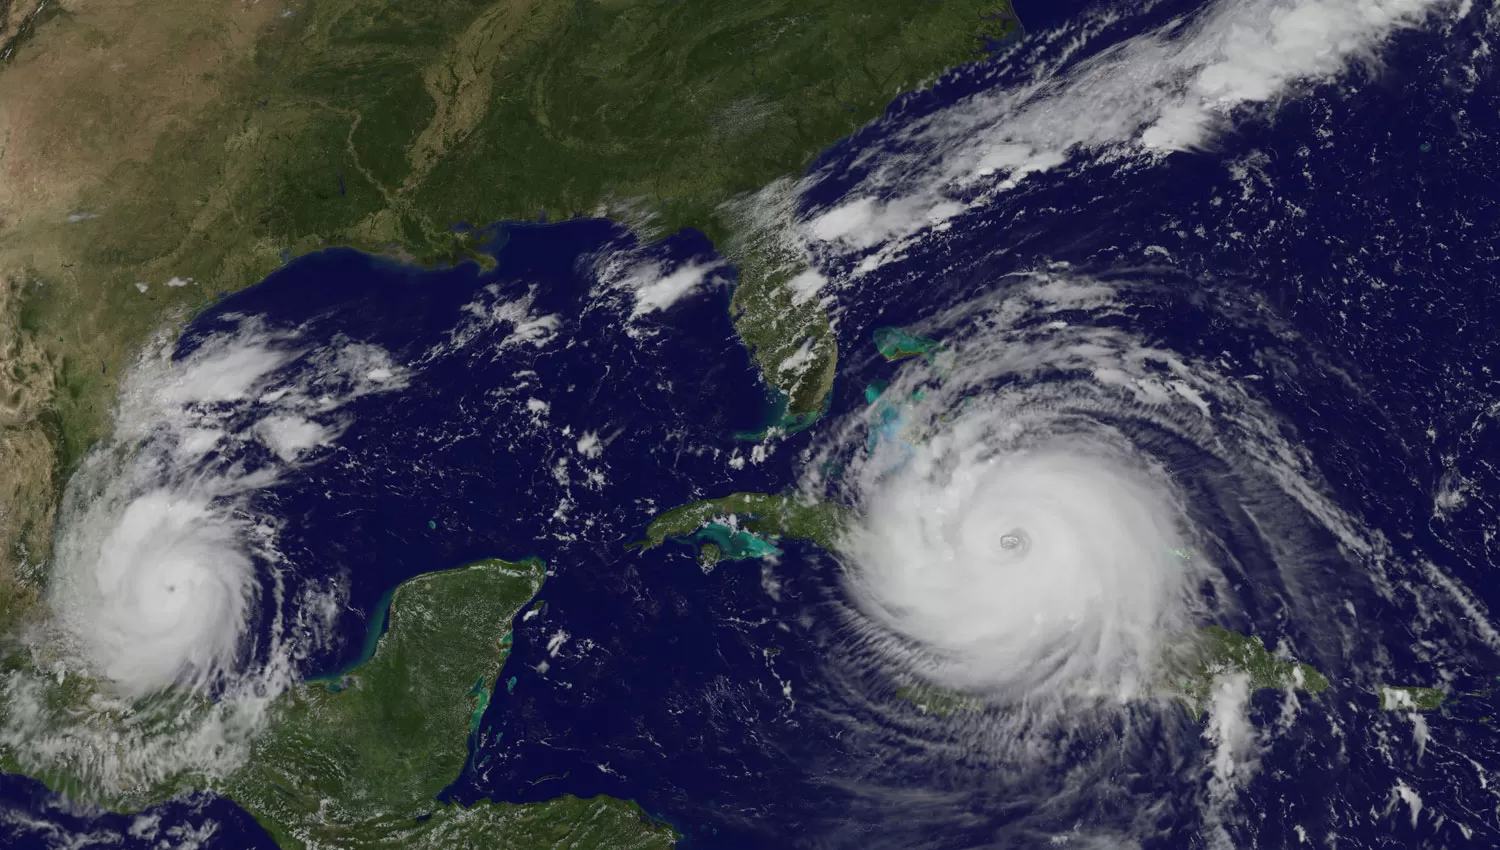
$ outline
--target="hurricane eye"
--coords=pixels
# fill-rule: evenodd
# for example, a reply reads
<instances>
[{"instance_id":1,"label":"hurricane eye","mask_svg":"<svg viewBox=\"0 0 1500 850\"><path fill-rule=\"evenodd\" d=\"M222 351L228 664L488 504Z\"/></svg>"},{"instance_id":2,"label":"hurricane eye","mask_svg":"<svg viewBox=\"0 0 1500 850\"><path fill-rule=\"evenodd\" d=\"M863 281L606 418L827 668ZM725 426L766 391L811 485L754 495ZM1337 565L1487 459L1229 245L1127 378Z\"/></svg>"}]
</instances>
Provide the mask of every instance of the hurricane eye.
<instances>
[{"instance_id":1,"label":"hurricane eye","mask_svg":"<svg viewBox=\"0 0 1500 850\"><path fill-rule=\"evenodd\" d=\"M1024 555L1030 549L1030 538L1023 529L1015 529L1000 536L999 543L1001 549L1014 556Z\"/></svg>"}]
</instances>

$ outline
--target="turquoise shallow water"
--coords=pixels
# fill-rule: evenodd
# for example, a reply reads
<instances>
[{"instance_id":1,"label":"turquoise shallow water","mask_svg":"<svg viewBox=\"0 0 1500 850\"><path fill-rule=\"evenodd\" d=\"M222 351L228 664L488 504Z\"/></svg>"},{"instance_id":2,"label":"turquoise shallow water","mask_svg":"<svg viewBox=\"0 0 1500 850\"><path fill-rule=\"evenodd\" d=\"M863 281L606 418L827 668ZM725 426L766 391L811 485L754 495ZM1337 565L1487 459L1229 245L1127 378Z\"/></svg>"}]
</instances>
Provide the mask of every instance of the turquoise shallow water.
<instances>
[{"instance_id":1,"label":"turquoise shallow water","mask_svg":"<svg viewBox=\"0 0 1500 850\"><path fill-rule=\"evenodd\" d=\"M631 304L601 290L597 257L636 251L669 264L714 258L706 239L688 232L643 249L619 226L593 221L497 229L497 269L415 270L336 250L305 258L193 321L178 350L182 357L247 314L329 349L340 339L379 345L413 372L407 390L350 404L348 426L325 461L265 492L255 507L278 520L293 587L341 576L349 587L339 638L302 661L306 676L329 675L363 658L396 582L482 557L542 557L550 565L545 612L517 623L514 654L475 729L475 760L449 791L459 801L607 794L634 799L703 847L1027 847L1075 832L1129 837L1147 847L1198 847L1220 826L1236 846L1284 847L1336 834L1339 848L1500 842L1490 773L1500 768L1492 690L1500 666L1481 629L1500 596L1491 578L1500 460L1494 434L1497 291L1496 198L1489 167L1500 148L1500 96L1491 59L1469 64L1491 32L1478 9L1444 32L1422 27L1393 41L1380 71L1356 70L1344 83L1300 86L1270 113L1244 116L1210 148L1148 160L1086 154L982 203L856 282L856 257L818 257L835 295L842 362L830 410L758 462L744 462L773 402L732 334L726 288L713 285L641 326L630 324ZM1133 421L1092 420L1120 430L1180 483L1232 580L1233 628L1288 642L1334 682L1331 698L1302 705L1296 722L1281 728L1282 694L1256 694L1248 716L1266 735L1264 756L1218 824L1201 804L1212 741L1179 710L1148 706L1130 717L1132 738L1104 725L1053 733L1059 760L1025 770L975 743L994 716L947 725L897 700L889 671L860 665L837 563L804 542L749 539L721 526L700 535L739 560L705 575L687 545L626 553L655 511L711 494L781 491L801 479L805 452L825 444L838 418L878 408L877 425L853 452L902 437L903 409L882 394L902 366L880 356L877 327L938 339L942 311L984 294L1005 294L1012 275L1063 268L1130 285L1108 312L1070 316L1123 329L1165 350L1214 362L1263 399L1337 504L1390 543L1385 585L1326 528L1305 519L1260 533L1251 496L1228 485L1207 451ZM924 159L942 152L903 147L901 132L975 92L1017 85L1025 70L1073 43L1047 37L1079 10L1062 6L1026 15L1032 38L1011 57L954 73L825 156L804 201L809 217L850 195L881 154ZM67 837L94 831L101 846L154 846L132 819L80 811L21 777L0 777L0 836L11 846L62 846ZM263 834L229 803L204 796L153 809L158 838L173 825L219 824L208 847L266 846ZM1447 709L1420 718L1380 711L1374 678L1443 685L1459 695ZM1122 6L1116 29L1088 43L1094 55L1197 9L1191 3ZM530 318L557 317L547 344L511 340L520 322L496 308L525 301ZM1295 535L1309 558L1289 577L1264 540ZM1031 387L989 386L991 393L1063 385L1080 375L1042 372ZM264 412L252 404L224 408L230 422L248 428ZM1441 581L1465 590L1474 609L1457 608ZM585 433L601 438L597 459L578 449ZM269 463L255 454L212 462Z\"/></svg>"}]
</instances>

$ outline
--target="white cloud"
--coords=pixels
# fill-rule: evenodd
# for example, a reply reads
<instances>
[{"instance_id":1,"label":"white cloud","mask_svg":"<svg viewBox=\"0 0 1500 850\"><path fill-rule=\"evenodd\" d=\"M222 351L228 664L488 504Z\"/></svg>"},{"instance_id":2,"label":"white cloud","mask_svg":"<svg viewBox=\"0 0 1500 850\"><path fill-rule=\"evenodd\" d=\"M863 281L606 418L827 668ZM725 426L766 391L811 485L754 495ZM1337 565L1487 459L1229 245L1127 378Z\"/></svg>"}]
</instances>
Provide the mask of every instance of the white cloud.
<instances>
[{"instance_id":1,"label":"white cloud","mask_svg":"<svg viewBox=\"0 0 1500 850\"><path fill-rule=\"evenodd\" d=\"M724 265L717 261L693 260L678 264L650 257L645 249L601 251L592 261L592 270L597 282L591 296L622 309L628 304L630 308L630 319L635 320L667 309L697 291L723 271ZM629 331L634 338L642 335L642 329L634 328Z\"/></svg>"},{"instance_id":2,"label":"white cloud","mask_svg":"<svg viewBox=\"0 0 1500 850\"><path fill-rule=\"evenodd\" d=\"M699 287L719 267L715 264L689 263L664 273L663 267L653 264L639 267L622 284L634 290L636 303L631 318L666 309Z\"/></svg>"},{"instance_id":3,"label":"white cloud","mask_svg":"<svg viewBox=\"0 0 1500 850\"><path fill-rule=\"evenodd\" d=\"M293 358L294 351L270 347L265 340L255 340L243 344L240 338L229 340L221 338L204 345L199 354L172 368L168 382L160 391L164 401L182 404L195 402L236 401L244 398L273 372Z\"/></svg>"},{"instance_id":4,"label":"white cloud","mask_svg":"<svg viewBox=\"0 0 1500 850\"><path fill-rule=\"evenodd\" d=\"M304 452L327 442L329 433L325 427L317 423L295 416L270 416L260 422L257 427L263 442L284 461L292 461Z\"/></svg>"},{"instance_id":5,"label":"white cloud","mask_svg":"<svg viewBox=\"0 0 1500 850\"><path fill-rule=\"evenodd\" d=\"M309 350L296 332L270 331L253 319L244 319L234 328L206 339L189 355L176 360L166 339L145 355L125 379L110 440L88 456L70 489L59 532L52 602L85 649L86 659L125 693L139 696L178 681L201 686L233 672L236 651L258 583L252 563L269 540L239 509L248 494L277 483L287 471L303 465L307 450L334 441L347 423L330 415L358 396L405 387L406 371L378 346L344 340ZM236 449L254 440L264 443L281 462L247 463Z\"/></svg>"},{"instance_id":6,"label":"white cloud","mask_svg":"<svg viewBox=\"0 0 1500 850\"><path fill-rule=\"evenodd\" d=\"M802 342L798 349L781 362L778 367L778 373L787 373L798 374L812 360L813 340L810 336Z\"/></svg>"},{"instance_id":7,"label":"white cloud","mask_svg":"<svg viewBox=\"0 0 1500 850\"><path fill-rule=\"evenodd\" d=\"M427 363L452 351L466 347L487 330L499 327L508 327L508 331L497 345L501 351L528 344L537 348L544 347L555 339L562 325L562 318L556 314L538 315L533 313L534 293L512 298L504 298L498 285L492 284L484 288L482 295L462 308L467 315L449 335L448 339L428 352L421 361Z\"/></svg>"},{"instance_id":8,"label":"white cloud","mask_svg":"<svg viewBox=\"0 0 1500 850\"><path fill-rule=\"evenodd\" d=\"M516 323L511 333L502 343L502 348L524 343L540 348L551 341L561 327L561 318L556 315L547 315L543 316L529 316Z\"/></svg>"},{"instance_id":9,"label":"white cloud","mask_svg":"<svg viewBox=\"0 0 1500 850\"><path fill-rule=\"evenodd\" d=\"M597 433L595 432L587 432L576 442L576 448L578 452L586 457L593 458L599 457L603 452L603 446Z\"/></svg>"},{"instance_id":10,"label":"white cloud","mask_svg":"<svg viewBox=\"0 0 1500 850\"><path fill-rule=\"evenodd\" d=\"M1037 38L1023 60L1032 64L1023 83L977 93L945 110L909 124L860 159L870 173L843 204L821 211L806 227L807 238L858 252L939 224L996 192L1007 191L1029 175L1060 167L1082 150L1120 155L1154 155L1204 146L1238 107L1273 102L1298 82L1331 78L1357 61L1371 61L1392 31L1421 24L1431 12L1447 4L1447 0L1219 0L1184 26L1169 25L1116 43L1112 30L1119 13L1107 9ZM895 256L900 246L885 246L882 256Z\"/></svg>"},{"instance_id":11,"label":"white cloud","mask_svg":"<svg viewBox=\"0 0 1500 850\"><path fill-rule=\"evenodd\" d=\"M175 339L159 336L123 378L110 435L86 454L65 490L56 528L47 602L54 616L31 637L59 662L41 675L23 674L9 680L0 738L20 762L37 771L67 763L100 789L116 792L153 785L184 772L219 778L240 764L276 695L295 679L292 661L332 636L322 611L339 610L323 588L305 588L287 615L277 521L256 508L254 495L324 456L307 450L332 442L350 421L344 406L355 397L404 387L407 371L379 347L342 339L314 347L296 331L271 331L254 319L242 317L177 358ZM90 699L59 716L53 708L60 670L94 680ZM270 616L253 656L244 654L244 636L263 611ZM140 699L164 689L212 693L212 699ZM242 450L257 440L272 449L271 458Z\"/></svg>"},{"instance_id":12,"label":"white cloud","mask_svg":"<svg viewBox=\"0 0 1500 850\"><path fill-rule=\"evenodd\" d=\"M1248 705L1251 692L1249 675L1241 671L1217 676L1212 683L1207 722L1202 735L1214 748L1210 756L1212 775L1209 784L1211 794L1219 800L1228 799L1236 789L1244 786L1257 767L1259 751L1258 734L1248 715Z\"/></svg>"},{"instance_id":13,"label":"white cloud","mask_svg":"<svg viewBox=\"0 0 1500 850\"><path fill-rule=\"evenodd\" d=\"M555 659L571 636L566 630L558 630L549 639L547 643L547 648L550 656Z\"/></svg>"},{"instance_id":14,"label":"white cloud","mask_svg":"<svg viewBox=\"0 0 1500 850\"><path fill-rule=\"evenodd\" d=\"M826 278L815 270L807 269L798 274L788 282L788 286L792 293L794 303L801 304L817 296L827 282Z\"/></svg>"}]
</instances>

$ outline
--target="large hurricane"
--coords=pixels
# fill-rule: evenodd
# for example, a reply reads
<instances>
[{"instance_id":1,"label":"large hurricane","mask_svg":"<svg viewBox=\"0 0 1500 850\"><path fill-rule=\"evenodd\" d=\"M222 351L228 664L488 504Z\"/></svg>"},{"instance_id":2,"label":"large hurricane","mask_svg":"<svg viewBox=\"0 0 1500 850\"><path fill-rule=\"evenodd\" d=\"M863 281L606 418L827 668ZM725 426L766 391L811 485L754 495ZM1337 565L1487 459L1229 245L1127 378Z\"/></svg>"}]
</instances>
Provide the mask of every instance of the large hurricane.
<instances>
[{"instance_id":1,"label":"large hurricane","mask_svg":"<svg viewBox=\"0 0 1500 850\"><path fill-rule=\"evenodd\" d=\"M1186 554L1179 503L1163 471L1131 451L1127 437L1108 425L1094 427L1067 408L1033 409L1018 405L1017 393L1001 389L988 396L967 396L963 380L951 380L913 405L911 428L928 436L917 446L884 440L858 471L865 520L852 534L850 588L873 621L922 647L933 656L932 675L946 683L1015 698L1050 695L1135 694L1147 687L1165 638L1188 629L1196 609L1195 560Z\"/></svg>"},{"instance_id":2,"label":"large hurricane","mask_svg":"<svg viewBox=\"0 0 1500 850\"><path fill-rule=\"evenodd\" d=\"M897 364L891 379L868 387L869 404L847 418L811 466L809 490L855 509L839 550L848 694L860 695L879 726L909 726L892 690L915 687L942 730L913 726L905 746L941 758L968 761L981 751L1020 777L1017 801L1034 792L1039 818L1052 812L1163 745L1162 729L1208 715L1201 734L1211 745L1198 770L1209 822L1255 772L1264 743L1249 715L1252 675L1243 665L1221 665L1215 638L1256 612L1280 606L1296 622L1318 622L1314 609L1328 582L1329 533L1350 553L1371 554L1378 545L1329 499L1289 430L1244 378L1243 364L1169 347L1147 330L1141 311L1168 309L1168 292L1149 275L1092 277L1067 268L1008 275L988 293L939 314L913 330L934 344ZM1253 310L1208 298L1198 309L1244 328L1256 327ZM1304 658L1348 637L1316 630L1302 633ZM1159 789L1137 802L1153 806Z\"/></svg>"}]
</instances>

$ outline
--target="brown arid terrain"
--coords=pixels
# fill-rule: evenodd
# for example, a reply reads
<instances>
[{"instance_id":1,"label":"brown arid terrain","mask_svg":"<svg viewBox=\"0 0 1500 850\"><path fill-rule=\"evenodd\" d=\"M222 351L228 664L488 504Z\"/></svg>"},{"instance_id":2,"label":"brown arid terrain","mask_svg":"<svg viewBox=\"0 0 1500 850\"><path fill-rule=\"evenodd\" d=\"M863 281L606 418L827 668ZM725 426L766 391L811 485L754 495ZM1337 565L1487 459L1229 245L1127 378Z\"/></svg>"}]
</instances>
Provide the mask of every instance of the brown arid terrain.
<instances>
[{"instance_id":1,"label":"brown arid terrain","mask_svg":"<svg viewBox=\"0 0 1500 850\"><path fill-rule=\"evenodd\" d=\"M0 175L0 215L14 228L90 212L70 209L69 204L86 199L121 162L144 162L166 132L199 119L203 107L214 100L237 65L253 53L256 36L274 19L280 5L268 0L155 0L61 0L61 8L35 37L35 50L22 45L5 69L0 94L0 132L5 154Z\"/></svg>"},{"instance_id":2,"label":"brown arid terrain","mask_svg":"<svg viewBox=\"0 0 1500 850\"><path fill-rule=\"evenodd\" d=\"M54 455L43 417L52 392L52 373L39 346L18 328L16 303L19 293L7 278L0 277L0 537L6 544L6 553L0 567L0 622L12 622L24 614L35 600L37 560L45 549L52 516L53 467Z\"/></svg>"},{"instance_id":3,"label":"brown arid terrain","mask_svg":"<svg viewBox=\"0 0 1500 850\"><path fill-rule=\"evenodd\" d=\"M45 556L62 466L59 454L63 426L52 403L64 345L68 357L87 358L99 376L117 375L128 352L122 336L51 337L51 331L72 325L83 332L109 321L96 291L108 283L104 265L80 256L81 230L94 223L109 224L112 197L131 183L128 172L149 161L162 140L204 121L229 81L245 74L259 37L286 7L269 0L54 0L39 14L33 0L0 0L0 624L14 623L36 598L38 564ZM95 408L91 430L99 427L109 394L96 392L85 403ZM39 310L43 290L50 304L46 316Z\"/></svg>"},{"instance_id":4,"label":"brown arid terrain","mask_svg":"<svg viewBox=\"0 0 1500 850\"><path fill-rule=\"evenodd\" d=\"M43 10L44 0L0 0L0 61L4 61L24 37L30 33L41 17L38 13Z\"/></svg>"},{"instance_id":5,"label":"brown arid terrain","mask_svg":"<svg viewBox=\"0 0 1500 850\"><path fill-rule=\"evenodd\" d=\"M35 608L61 486L84 453L107 431L117 380L149 337L172 330L217 297L253 284L290 258L336 244L428 264L484 257L452 224L608 214L656 235L691 226L705 233L741 271L733 307L737 329L794 423L810 423L824 406L838 355L829 317L816 299L793 300L786 285L801 269L799 255L779 244L789 205L773 203L821 150L881 113L895 93L913 88L1019 30L1005 0L745 0L741 3L529 0L0 0L0 333L0 634Z\"/></svg>"}]
</instances>

